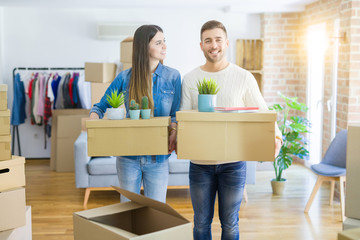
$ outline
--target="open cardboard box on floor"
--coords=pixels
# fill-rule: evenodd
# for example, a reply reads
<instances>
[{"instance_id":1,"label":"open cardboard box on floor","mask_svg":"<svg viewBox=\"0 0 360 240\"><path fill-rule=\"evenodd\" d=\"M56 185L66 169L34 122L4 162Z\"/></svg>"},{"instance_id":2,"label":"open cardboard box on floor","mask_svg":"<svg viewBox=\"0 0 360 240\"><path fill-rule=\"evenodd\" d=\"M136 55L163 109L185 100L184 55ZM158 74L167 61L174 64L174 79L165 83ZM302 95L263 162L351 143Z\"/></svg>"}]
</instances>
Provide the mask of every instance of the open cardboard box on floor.
<instances>
[{"instance_id":1,"label":"open cardboard box on floor","mask_svg":"<svg viewBox=\"0 0 360 240\"><path fill-rule=\"evenodd\" d=\"M178 122L177 145L177 155L179 159L183 159L211 161L274 161L275 149L275 123L277 116L276 112L270 111L261 111L254 113L221 113L209 112L187 111L180 111L176 113L176 118Z\"/></svg>"},{"instance_id":2,"label":"open cardboard box on floor","mask_svg":"<svg viewBox=\"0 0 360 240\"><path fill-rule=\"evenodd\" d=\"M121 120L107 120L103 119L97 120L86 120L86 126L88 133L88 156L125 156L148 155L168 155L168 127L171 121L169 117L154 117L149 119L131 120L129 118Z\"/></svg>"},{"instance_id":3,"label":"open cardboard box on floor","mask_svg":"<svg viewBox=\"0 0 360 240\"><path fill-rule=\"evenodd\" d=\"M167 204L115 187L114 188L120 193L132 201L130 202L120 203L103 207L73 213L74 229L74 240L93 240L104 239L109 240L122 239L126 240L130 239L143 240L153 239L160 240L177 240L192 239L192 223L183 217Z\"/></svg>"}]
</instances>

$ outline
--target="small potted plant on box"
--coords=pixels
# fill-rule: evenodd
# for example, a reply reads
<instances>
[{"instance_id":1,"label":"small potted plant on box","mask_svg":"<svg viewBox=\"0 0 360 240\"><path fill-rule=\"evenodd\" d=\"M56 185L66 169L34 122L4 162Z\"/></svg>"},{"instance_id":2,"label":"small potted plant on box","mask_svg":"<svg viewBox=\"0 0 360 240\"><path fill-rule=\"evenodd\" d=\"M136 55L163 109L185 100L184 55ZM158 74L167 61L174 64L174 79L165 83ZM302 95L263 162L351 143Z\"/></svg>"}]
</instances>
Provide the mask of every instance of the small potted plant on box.
<instances>
[{"instance_id":1,"label":"small potted plant on box","mask_svg":"<svg viewBox=\"0 0 360 240\"><path fill-rule=\"evenodd\" d=\"M283 171L290 167L293 161L293 157L297 157L301 159L307 159L309 153L307 149L306 150L307 140L305 134L309 132L310 124L307 118L299 116L293 116L289 117L289 111L291 110L300 111L305 113L308 111L308 107L304 104L298 102L297 97L291 98L285 96L280 93L279 92L279 96L286 102L284 107L279 104L275 104L269 109L274 110L278 113L279 118L277 122L283 137L283 144L280 150L279 154L275 159L273 164L275 172L275 178L271 180L272 189L275 195L281 195L284 189L286 180L282 176Z\"/></svg>"},{"instance_id":2,"label":"small potted plant on box","mask_svg":"<svg viewBox=\"0 0 360 240\"><path fill-rule=\"evenodd\" d=\"M122 92L117 93L119 92L117 90L113 90L111 93L106 95L106 99L108 103L112 108L107 108L108 118L110 120L120 120L124 118L124 109L119 107L124 103L124 96Z\"/></svg>"},{"instance_id":3,"label":"small potted plant on box","mask_svg":"<svg viewBox=\"0 0 360 240\"><path fill-rule=\"evenodd\" d=\"M142 99L141 104L141 108L140 112L142 120L143 119L150 119L151 111L151 109L149 109L149 101L147 96L143 96Z\"/></svg>"},{"instance_id":4,"label":"small potted plant on box","mask_svg":"<svg viewBox=\"0 0 360 240\"><path fill-rule=\"evenodd\" d=\"M215 80L211 79L212 78L208 79L204 78L203 80L197 82L197 87L199 95L198 96L198 111L201 112L212 112L214 111L214 107L216 107L216 95L220 89L219 89L218 85Z\"/></svg>"},{"instance_id":5,"label":"small potted plant on box","mask_svg":"<svg viewBox=\"0 0 360 240\"><path fill-rule=\"evenodd\" d=\"M133 99L130 102L129 109L130 119L135 120L139 120L140 114L139 104Z\"/></svg>"}]
</instances>

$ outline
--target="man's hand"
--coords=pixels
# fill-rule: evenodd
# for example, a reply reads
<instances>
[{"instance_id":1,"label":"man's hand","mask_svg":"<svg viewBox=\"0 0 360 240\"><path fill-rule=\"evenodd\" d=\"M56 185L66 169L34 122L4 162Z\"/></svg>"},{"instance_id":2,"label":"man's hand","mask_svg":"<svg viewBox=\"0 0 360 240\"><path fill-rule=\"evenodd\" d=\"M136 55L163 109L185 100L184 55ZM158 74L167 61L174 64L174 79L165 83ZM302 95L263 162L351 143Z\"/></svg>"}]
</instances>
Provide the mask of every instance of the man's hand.
<instances>
[{"instance_id":1,"label":"man's hand","mask_svg":"<svg viewBox=\"0 0 360 240\"><path fill-rule=\"evenodd\" d=\"M279 138L275 138L275 158L279 155L282 144L282 142Z\"/></svg>"},{"instance_id":2,"label":"man's hand","mask_svg":"<svg viewBox=\"0 0 360 240\"><path fill-rule=\"evenodd\" d=\"M99 115L97 113L93 112L92 112L89 117L90 117L90 120L95 120L99 119Z\"/></svg>"}]
</instances>

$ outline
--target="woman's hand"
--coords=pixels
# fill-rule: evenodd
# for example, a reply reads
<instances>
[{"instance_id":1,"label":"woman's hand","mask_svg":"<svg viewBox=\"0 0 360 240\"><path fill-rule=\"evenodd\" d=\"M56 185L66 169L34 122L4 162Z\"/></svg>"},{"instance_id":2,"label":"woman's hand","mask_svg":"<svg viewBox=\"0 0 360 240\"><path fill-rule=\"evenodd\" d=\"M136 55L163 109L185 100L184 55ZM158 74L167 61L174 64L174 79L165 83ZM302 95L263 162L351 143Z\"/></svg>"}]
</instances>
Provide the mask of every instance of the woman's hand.
<instances>
[{"instance_id":1,"label":"woman's hand","mask_svg":"<svg viewBox=\"0 0 360 240\"><path fill-rule=\"evenodd\" d=\"M93 112L91 113L90 114L89 118L90 116L90 120L95 120L99 119L99 115L97 113Z\"/></svg>"}]
</instances>

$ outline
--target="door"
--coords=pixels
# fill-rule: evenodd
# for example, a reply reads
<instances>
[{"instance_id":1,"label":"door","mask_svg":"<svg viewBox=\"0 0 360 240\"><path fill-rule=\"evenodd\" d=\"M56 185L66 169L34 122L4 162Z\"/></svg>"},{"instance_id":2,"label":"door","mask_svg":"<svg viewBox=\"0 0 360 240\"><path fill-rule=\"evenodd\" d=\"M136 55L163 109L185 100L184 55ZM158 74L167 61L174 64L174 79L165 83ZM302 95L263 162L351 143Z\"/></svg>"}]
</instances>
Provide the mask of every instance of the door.
<instances>
[{"instance_id":1,"label":"door","mask_svg":"<svg viewBox=\"0 0 360 240\"><path fill-rule=\"evenodd\" d=\"M309 108L308 114L308 118L311 123L311 127L309 137L309 154L311 164L320 163L322 156L322 141L323 119L323 103L324 81L325 52L326 44L326 24L323 23L308 26L307 33L307 51L308 61L307 84L307 104Z\"/></svg>"}]
</instances>

